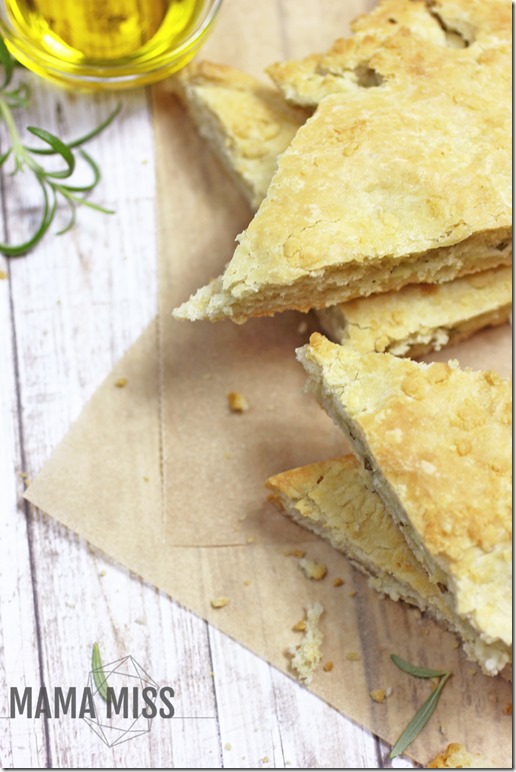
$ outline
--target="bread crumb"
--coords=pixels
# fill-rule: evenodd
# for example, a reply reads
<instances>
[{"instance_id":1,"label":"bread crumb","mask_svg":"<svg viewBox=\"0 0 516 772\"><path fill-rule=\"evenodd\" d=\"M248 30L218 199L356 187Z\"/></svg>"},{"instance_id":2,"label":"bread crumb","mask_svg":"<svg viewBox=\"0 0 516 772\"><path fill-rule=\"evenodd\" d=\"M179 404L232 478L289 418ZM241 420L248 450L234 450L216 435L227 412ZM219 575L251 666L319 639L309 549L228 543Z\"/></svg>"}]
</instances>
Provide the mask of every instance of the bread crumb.
<instances>
[{"instance_id":1,"label":"bread crumb","mask_svg":"<svg viewBox=\"0 0 516 772\"><path fill-rule=\"evenodd\" d=\"M225 743L224 748L224 749L228 751L231 750L232 746L231 743Z\"/></svg>"},{"instance_id":2,"label":"bread crumb","mask_svg":"<svg viewBox=\"0 0 516 772\"><path fill-rule=\"evenodd\" d=\"M249 536L246 538L246 542L249 544L251 544L255 542L255 537L253 536Z\"/></svg>"},{"instance_id":3,"label":"bread crumb","mask_svg":"<svg viewBox=\"0 0 516 772\"><path fill-rule=\"evenodd\" d=\"M384 703L387 696L386 690L382 688L379 689L375 689L370 692L370 698L377 703Z\"/></svg>"},{"instance_id":4,"label":"bread crumb","mask_svg":"<svg viewBox=\"0 0 516 772\"><path fill-rule=\"evenodd\" d=\"M226 597L221 596L213 599L210 602L211 606L215 609L222 608L229 604L229 599Z\"/></svg>"},{"instance_id":5,"label":"bread crumb","mask_svg":"<svg viewBox=\"0 0 516 772\"><path fill-rule=\"evenodd\" d=\"M343 579L339 577L338 577L333 580L333 586L338 587L342 586L345 583Z\"/></svg>"},{"instance_id":6,"label":"bread crumb","mask_svg":"<svg viewBox=\"0 0 516 772\"><path fill-rule=\"evenodd\" d=\"M306 551L299 549L292 549L287 551L283 554L286 556L291 556L299 558L301 558L305 557L306 553Z\"/></svg>"},{"instance_id":7,"label":"bread crumb","mask_svg":"<svg viewBox=\"0 0 516 772\"><path fill-rule=\"evenodd\" d=\"M496 768L496 765L490 761L478 755L472 754L467 750L463 744L455 743L450 743L445 750L441 752L428 764L426 768L478 768L482 769L489 768Z\"/></svg>"},{"instance_id":8,"label":"bread crumb","mask_svg":"<svg viewBox=\"0 0 516 772\"><path fill-rule=\"evenodd\" d=\"M264 756L261 760L262 763L269 763L269 758L268 756Z\"/></svg>"},{"instance_id":9,"label":"bread crumb","mask_svg":"<svg viewBox=\"0 0 516 772\"><path fill-rule=\"evenodd\" d=\"M307 607L306 612L306 630L300 644L289 647L288 653L291 657L291 668L298 673L299 679L306 684L310 684L314 673L321 659L321 646L323 639L323 635L318 626L319 621L324 609L322 605L317 602Z\"/></svg>"},{"instance_id":10,"label":"bread crumb","mask_svg":"<svg viewBox=\"0 0 516 772\"><path fill-rule=\"evenodd\" d=\"M330 672L332 671L334 666L332 661L328 661L324 663L323 668L322 668L324 672Z\"/></svg>"},{"instance_id":11,"label":"bread crumb","mask_svg":"<svg viewBox=\"0 0 516 772\"><path fill-rule=\"evenodd\" d=\"M114 385L118 388L123 388L127 385L128 381L127 378L126 378L123 377L116 380Z\"/></svg>"},{"instance_id":12,"label":"bread crumb","mask_svg":"<svg viewBox=\"0 0 516 772\"><path fill-rule=\"evenodd\" d=\"M512 703L509 703L505 705L503 709L503 714L505 715L512 716L513 711L512 708L513 708Z\"/></svg>"},{"instance_id":13,"label":"bread crumb","mask_svg":"<svg viewBox=\"0 0 516 772\"><path fill-rule=\"evenodd\" d=\"M348 596L352 598L356 596L357 595L357 591L355 590L353 590L348 593Z\"/></svg>"},{"instance_id":14,"label":"bread crumb","mask_svg":"<svg viewBox=\"0 0 516 772\"><path fill-rule=\"evenodd\" d=\"M352 651L350 651L346 653L345 658L350 661L359 661L360 657L359 653Z\"/></svg>"},{"instance_id":15,"label":"bread crumb","mask_svg":"<svg viewBox=\"0 0 516 772\"><path fill-rule=\"evenodd\" d=\"M307 578L317 581L321 580L327 575L327 567L326 565L307 558L301 558L298 562L299 567L301 568Z\"/></svg>"},{"instance_id":16,"label":"bread crumb","mask_svg":"<svg viewBox=\"0 0 516 772\"><path fill-rule=\"evenodd\" d=\"M302 321L298 326L297 331L300 334L304 334L307 332L308 328L308 324L306 321Z\"/></svg>"},{"instance_id":17,"label":"bread crumb","mask_svg":"<svg viewBox=\"0 0 516 772\"><path fill-rule=\"evenodd\" d=\"M249 404L245 396L238 392L229 392L227 396L228 404L229 408L232 412L239 413L245 412L249 410Z\"/></svg>"},{"instance_id":18,"label":"bread crumb","mask_svg":"<svg viewBox=\"0 0 516 772\"><path fill-rule=\"evenodd\" d=\"M305 620L301 620L295 624L292 628L293 631L300 632L304 632L306 629L306 624Z\"/></svg>"},{"instance_id":19,"label":"bread crumb","mask_svg":"<svg viewBox=\"0 0 516 772\"><path fill-rule=\"evenodd\" d=\"M144 475L143 477L143 481L145 482L149 482L150 478L148 476Z\"/></svg>"},{"instance_id":20,"label":"bread crumb","mask_svg":"<svg viewBox=\"0 0 516 772\"><path fill-rule=\"evenodd\" d=\"M144 618L140 617L139 617L134 620L135 622L136 623L140 625L145 625L146 623Z\"/></svg>"},{"instance_id":21,"label":"bread crumb","mask_svg":"<svg viewBox=\"0 0 516 772\"><path fill-rule=\"evenodd\" d=\"M475 676L477 673L478 672L476 668L470 668L468 672L469 675L471 676Z\"/></svg>"},{"instance_id":22,"label":"bread crumb","mask_svg":"<svg viewBox=\"0 0 516 772\"><path fill-rule=\"evenodd\" d=\"M458 649L460 647L460 643L456 638L453 643L452 645L454 649Z\"/></svg>"},{"instance_id":23,"label":"bread crumb","mask_svg":"<svg viewBox=\"0 0 516 772\"><path fill-rule=\"evenodd\" d=\"M233 453L230 451L225 451L224 456L225 458L229 460L233 458Z\"/></svg>"},{"instance_id":24,"label":"bread crumb","mask_svg":"<svg viewBox=\"0 0 516 772\"><path fill-rule=\"evenodd\" d=\"M99 572L99 577L103 577L106 576L106 571L104 569Z\"/></svg>"},{"instance_id":25,"label":"bread crumb","mask_svg":"<svg viewBox=\"0 0 516 772\"><path fill-rule=\"evenodd\" d=\"M244 579L243 583L245 587L251 585L252 581L253 580L248 579Z\"/></svg>"},{"instance_id":26,"label":"bread crumb","mask_svg":"<svg viewBox=\"0 0 516 772\"><path fill-rule=\"evenodd\" d=\"M8 274L5 271L1 270L0 271L0 280L5 280L8 278Z\"/></svg>"}]
</instances>

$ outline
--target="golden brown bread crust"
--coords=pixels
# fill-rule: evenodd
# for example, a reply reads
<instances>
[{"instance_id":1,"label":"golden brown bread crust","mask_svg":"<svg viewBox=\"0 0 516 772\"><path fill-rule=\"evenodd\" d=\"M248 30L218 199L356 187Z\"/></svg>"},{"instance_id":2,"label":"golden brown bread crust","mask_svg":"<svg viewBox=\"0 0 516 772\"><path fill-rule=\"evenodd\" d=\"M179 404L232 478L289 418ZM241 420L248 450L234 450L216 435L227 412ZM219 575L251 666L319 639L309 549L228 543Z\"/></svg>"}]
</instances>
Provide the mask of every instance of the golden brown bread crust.
<instances>
[{"instance_id":1,"label":"golden brown bread crust","mask_svg":"<svg viewBox=\"0 0 516 772\"><path fill-rule=\"evenodd\" d=\"M434 581L448 586L457 614L473 627L490 650L485 652L484 669L492 674L500 671L509 660L512 637L511 619L512 561L511 481L511 383L489 372L461 371L456 365L440 363L425 365L384 354L361 354L350 347L333 344L316 332L298 355L309 375L308 387L352 442L356 454L373 473L375 488Z\"/></svg>"},{"instance_id":2,"label":"golden brown bread crust","mask_svg":"<svg viewBox=\"0 0 516 772\"><path fill-rule=\"evenodd\" d=\"M440 285L409 285L396 292L385 293L350 301L318 312L318 317L325 332L334 340L342 344L348 344L363 352L371 351L391 353L398 356L419 356L431 350L439 350L447 344L459 342L485 326L501 324L507 321L511 312L512 290L512 268L503 266L498 268L463 277Z\"/></svg>"},{"instance_id":3,"label":"golden brown bread crust","mask_svg":"<svg viewBox=\"0 0 516 772\"><path fill-rule=\"evenodd\" d=\"M314 115L303 125L281 157L266 198L248 229L239 238L240 243L223 276L197 293L174 314L179 318L215 320L228 317L239 321L288 309L324 308L346 300L421 282L439 282L511 262L511 68L510 43L498 32L476 30L475 39L467 48L457 49L432 44L404 26L384 41L374 56L374 69L384 78L378 87L357 86L350 94L332 94L323 99Z\"/></svg>"},{"instance_id":4,"label":"golden brown bread crust","mask_svg":"<svg viewBox=\"0 0 516 772\"><path fill-rule=\"evenodd\" d=\"M362 351L388 351L397 355L417 356L450 343L456 343L485 326L503 323L509 317L511 298L511 273L509 267L502 267L438 285L409 285L396 292L378 294L330 307L318 313L323 329L337 342L348 342ZM278 94L255 79L233 68L204 61L188 66L169 83L181 96L197 124L199 130L222 160L247 196L252 207L257 208L265 196L276 166L275 152L284 152L299 126L308 116L302 111L284 111L284 105L278 106Z\"/></svg>"},{"instance_id":5,"label":"golden brown bread crust","mask_svg":"<svg viewBox=\"0 0 516 772\"><path fill-rule=\"evenodd\" d=\"M306 119L308 114L302 109L287 106L280 92L255 78L232 67L205 61L191 63L167 82L169 89L177 93L187 108L201 135L208 140L216 154L242 190L253 209L257 209L264 197L276 167L277 157L285 150L299 127Z\"/></svg>"},{"instance_id":6,"label":"golden brown bread crust","mask_svg":"<svg viewBox=\"0 0 516 772\"><path fill-rule=\"evenodd\" d=\"M401 79L413 71L418 64L403 56L396 63L385 58L380 51L401 31L417 37L428 47L456 49L452 55L457 57L458 50L472 47L479 52L486 49L508 44L508 31L511 26L511 5L504 0L400 0L385 0L368 14L364 14L352 23L353 38L338 39L326 54L313 54L301 60L275 63L266 70L288 101L313 109L326 95L337 93L349 95L364 87L373 87L394 79ZM463 56L469 57L472 51L464 51Z\"/></svg>"},{"instance_id":7,"label":"golden brown bread crust","mask_svg":"<svg viewBox=\"0 0 516 772\"><path fill-rule=\"evenodd\" d=\"M453 619L438 587L430 582L426 573L409 548L406 541L374 489L372 475L365 470L354 456L348 456L308 465L273 476L266 481L267 488L272 491L272 500L298 523L326 539L336 548L348 555L355 566L372 577L372 586L396 600L400 597L425 611L429 610L442 621L453 627Z\"/></svg>"}]
</instances>

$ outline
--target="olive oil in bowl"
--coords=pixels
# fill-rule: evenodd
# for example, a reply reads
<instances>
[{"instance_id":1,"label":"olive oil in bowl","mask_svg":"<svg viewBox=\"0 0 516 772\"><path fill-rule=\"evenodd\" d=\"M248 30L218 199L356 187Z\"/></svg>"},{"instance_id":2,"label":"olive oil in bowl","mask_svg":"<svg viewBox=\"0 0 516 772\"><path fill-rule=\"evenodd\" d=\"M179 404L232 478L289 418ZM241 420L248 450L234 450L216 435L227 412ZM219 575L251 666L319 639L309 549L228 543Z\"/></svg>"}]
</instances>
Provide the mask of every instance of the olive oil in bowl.
<instances>
[{"instance_id":1,"label":"olive oil in bowl","mask_svg":"<svg viewBox=\"0 0 516 772\"><path fill-rule=\"evenodd\" d=\"M157 80L180 68L193 56L208 31L222 0L0 0L0 31L12 53L26 66L46 77L93 88L139 86Z\"/></svg>"}]
</instances>

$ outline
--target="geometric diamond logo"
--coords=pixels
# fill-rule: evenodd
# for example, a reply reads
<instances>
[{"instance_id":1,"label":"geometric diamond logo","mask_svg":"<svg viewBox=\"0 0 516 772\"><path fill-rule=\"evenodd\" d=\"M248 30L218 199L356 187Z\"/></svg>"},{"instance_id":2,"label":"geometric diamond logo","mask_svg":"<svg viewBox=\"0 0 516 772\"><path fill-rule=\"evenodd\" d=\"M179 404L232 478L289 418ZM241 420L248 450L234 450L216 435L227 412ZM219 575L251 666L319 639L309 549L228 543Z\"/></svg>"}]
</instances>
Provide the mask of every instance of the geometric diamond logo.
<instances>
[{"instance_id":1,"label":"geometric diamond logo","mask_svg":"<svg viewBox=\"0 0 516 772\"><path fill-rule=\"evenodd\" d=\"M159 689L158 685L131 655L89 671L88 686L92 695L95 709L95 718L84 716L83 719L108 747L112 747L149 732L153 718L148 718L142 713L146 708L149 713L148 701L154 703ZM146 703L143 697L143 690L151 686L156 692L146 692Z\"/></svg>"}]
</instances>

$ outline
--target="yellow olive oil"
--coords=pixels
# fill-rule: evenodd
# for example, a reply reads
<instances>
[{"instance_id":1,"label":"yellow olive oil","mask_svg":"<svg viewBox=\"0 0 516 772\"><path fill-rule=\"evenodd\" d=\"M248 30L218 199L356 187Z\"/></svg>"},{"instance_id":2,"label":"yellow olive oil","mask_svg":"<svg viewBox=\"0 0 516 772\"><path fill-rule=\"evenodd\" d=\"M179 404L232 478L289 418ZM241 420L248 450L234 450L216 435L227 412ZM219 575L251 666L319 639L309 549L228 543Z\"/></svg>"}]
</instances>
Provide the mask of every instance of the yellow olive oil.
<instances>
[{"instance_id":1,"label":"yellow olive oil","mask_svg":"<svg viewBox=\"0 0 516 772\"><path fill-rule=\"evenodd\" d=\"M15 54L24 64L44 75L52 77L52 71L71 76L87 69L90 75L97 69L101 75L110 68L124 74L132 72L151 72L155 62L160 64L195 31L197 22L207 4L205 0L4 0L11 28L15 33L6 39Z\"/></svg>"},{"instance_id":2,"label":"yellow olive oil","mask_svg":"<svg viewBox=\"0 0 516 772\"><path fill-rule=\"evenodd\" d=\"M7 4L13 21L20 32L36 46L49 53L74 62L85 59L108 62L132 55L148 53L152 57L158 51L168 47L185 34L194 20L198 3L194 0L8 0Z\"/></svg>"}]
</instances>

